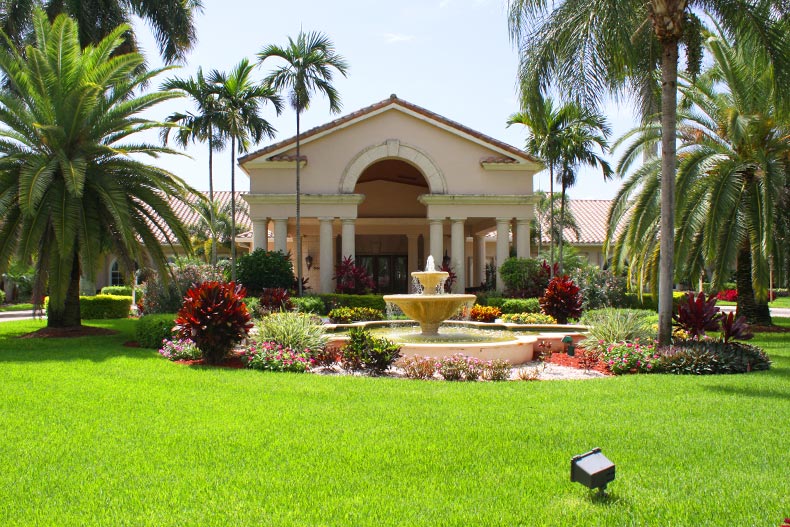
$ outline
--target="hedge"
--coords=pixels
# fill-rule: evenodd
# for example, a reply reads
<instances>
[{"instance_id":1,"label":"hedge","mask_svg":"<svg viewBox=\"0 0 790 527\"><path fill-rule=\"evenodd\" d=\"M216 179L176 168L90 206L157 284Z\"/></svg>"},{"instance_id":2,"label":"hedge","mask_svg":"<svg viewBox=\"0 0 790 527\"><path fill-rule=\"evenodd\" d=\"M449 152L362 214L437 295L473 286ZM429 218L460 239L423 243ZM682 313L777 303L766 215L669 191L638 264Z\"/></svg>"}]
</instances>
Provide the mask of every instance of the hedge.
<instances>
[{"instance_id":1,"label":"hedge","mask_svg":"<svg viewBox=\"0 0 790 527\"><path fill-rule=\"evenodd\" d=\"M128 296L104 295L100 294L95 296L80 296L80 317L87 320L94 319L112 319L127 318L129 315L133 297ZM49 297L45 297L44 310L48 310Z\"/></svg>"},{"instance_id":2,"label":"hedge","mask_svg":"<svg viewBox=\"0 0 790 527\"><path fill-rule=\"evenodd\" d=\"M638 293L625 293L625 305L612 307L619 307L635 309L646 309L654 311L658 309L657 299L654 299L652 294L648 293L644 293L640 302ZM686 292L673 292L673 311L675 311L680 301L685 298Z\"/></svg>"},{"instance_id":3,"label":"hedge","mask_svg":"<svg viewBox=\"0 0 790 527\"><path fill-rule=\"evenodd\" d=\"M503 314L530 313L541 313L540 303L538 298L517 298L513 299L504 299L500 308Z\"/></svg>"},{"instance_id":4,"label":"hedge","mask_svg":"<svg viewBox=\"0 0 790 527\"><path fill-rule=\"evenodd\" d=\"M152 348L160 348L164 339L168 339L173 336L172 329L175 324L176 314L171 313L169 314L153 314L145 315L138 320L136 328L136 340L141 347Z\"/></svg>"},{"instance_id":5,"label":"hedge","mask_svg":"<svg viewBox=\"0 0 790 527\"><path fill-rule=\"evenodd\" d=\"M100 294L103 295L129 296L132 296L132 286L106 286L101 289Z\"/></svg>"},{"instance_id":6,"label":"hedge","mask_svg":"<svg viewBox=\"0 0 790 527\"><path fill-rule=\"evenodd\" d=\"M319 296L309 295L310 296L297 297L293 297L290 299L297 311L305 313L311 313L319 315L323 315L327 312L324 301Z\"/></svg>"},{"instance_id":7,"label":"hedge","mask_svg":"<svg viewBox=\"0 0 790 527\"><path fill-rule=\"evenodd\" d=\"M386 304L383 299L383 295L357 295L332 293L318 295L324 303L325 308L322 314L326 314L333 309L339 307L362 307L386 311Z\"/></svg>"}]
</instances>

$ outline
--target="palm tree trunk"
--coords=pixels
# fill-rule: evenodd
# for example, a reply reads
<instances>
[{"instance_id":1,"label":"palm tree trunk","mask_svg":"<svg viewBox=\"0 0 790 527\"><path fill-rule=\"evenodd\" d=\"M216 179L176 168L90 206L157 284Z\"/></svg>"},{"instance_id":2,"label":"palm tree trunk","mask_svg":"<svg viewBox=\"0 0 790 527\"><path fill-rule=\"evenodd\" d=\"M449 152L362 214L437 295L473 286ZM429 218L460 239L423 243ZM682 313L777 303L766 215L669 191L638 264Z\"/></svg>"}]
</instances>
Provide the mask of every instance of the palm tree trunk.
<instances>
[{"instance_id":1,"label":"palm tree trunk","mask_svg":"<svg viewBox=\"0 0 790 527\"><path fill-rule=\"evenodd\" d=\"M212 242L210 261L212 266L216 266L217 262L217 253L216 222L214 204L213 179L213 141L212 137L213 131L211 125L209 128L209 136L208 140L209 146L209 192L210 206L210 234Z\"/></svg>"},{"instance_id":2,"label":"palm tree trunk","mask_svg":"<svg viewBox=\"0 0 790 527\"><path fill-rule=\"evenodd\" d=\"M661 118L662 130L661 215L658 301L659 326L658 337L659 345L665 346L671 343L673 305L672 304L674 252L674 196L676 161L676 130L678 40L665 40L663 44L661 69L662 81L662 114Z\"/></svg>"},{"instance_id":3,"label":"palm tree trunk","mask_svg":"<svg viewBox=\"0 0 790 527\"><path fill-rule=\"evenodd\" d=\"M235 240L236 236L235 211L235 150L236 140L235 136L232 136L231 141L231 157L232 161L231 170L231 278L232 282L236 283L236 247Z\"/></svg>"},{"instance_id":4,"label":"palm tree trunk","mask_svg":"<svg viewBox=\"0 0 790 527\"><path fill-rule=\"evenodd\" d=\"M750 324L766 325L771 325L772 321L769 307L767 302L762 303L758 303L755 299L752 283L752 271L751 248L748 238L739 250L736 263L736 285L738 294L736 312L737 316L745 316L747 320Z\"/></svg>"},{"instance_id":5,"label":"palm tree trunk","mask_svg":"<svg viewBox=\"0 0 790 527\"><path fill-rule=\"evenodd\" d=\"M301 192L300 169L300 114L298 101L297 100L296 125L296 233L294 242L296 246L297 289L298 295L301 297L303 293L302 280L302 255L301 232Z\"/></svg>"},{"instance_id":6,"label":"palm tree trunk","mask_svg":"<svg viewBox=\"0 0 790 527\"><path fill-rule=\"evenodd\" d=\"M560 221L559 236L558 245L559 249L558 253L559 257L559 266L558 268L560 277L563 275L563 242L565 214L565 203L566 185L564 180L561 189L561 198Z\"/></svg>"},{"instance_id":7,"label":"palm tree trunk","mask_svg":"<svg viewBox=\"0 0 790 527\"><path fill-rule=\"evenodd\" d=\"M80 302L80 278L81 274L78 254L75 251L70 278L65 300L63 311L58 310L48 309L47 316L47 327L56 328L78 327L81 325Z\"/></svg>"},{"instance_id":8,"label":"palm tree trunk","mask_svg":"<svg viewBox=\"0 0 790 527\"><path fill-rule=\"evenodd\" d=\"M554 242L555 244L554 235L555 229L554 220L553 199L554 173L552 163L549 167L550 173L550 185L549 202L550 224L550 259L551 275L553 278L553 273L555 260L554 255Z\"/></svg>"}]
</instances>

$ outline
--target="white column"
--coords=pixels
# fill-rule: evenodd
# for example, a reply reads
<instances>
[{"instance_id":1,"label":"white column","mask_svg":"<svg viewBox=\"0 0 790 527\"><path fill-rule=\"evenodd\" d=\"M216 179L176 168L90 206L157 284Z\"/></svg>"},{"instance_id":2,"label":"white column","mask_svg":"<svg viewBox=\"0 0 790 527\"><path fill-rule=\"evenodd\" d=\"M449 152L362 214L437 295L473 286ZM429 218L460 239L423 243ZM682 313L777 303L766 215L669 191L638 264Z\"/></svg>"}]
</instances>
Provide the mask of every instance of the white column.
<instances>
[{"instance_id":1,"label":"white column","mask_svg":"<svg viewBox=\"0 0 790 527\"><path fill-rule=\"evenodd\" d=\"M319 217L320 259L319 265L320 267L320 291L323 293L331 293L334 289L333 278L334 264L333 222L333 218Z\"/></svg>"},{"instance_id":2,"label":"white column","mask_svg":"<svg viewBox=\"0 0 790 527\"><path fill-rule=\"evenodd\" d=\"M345 258L350 256L355 261L355 219L351 218L342 219L341 245L342 253L341 258Z\"/></svg>"},{"instance_id":3,"label":"white column","mask_svg":"<svg viewBox=\"0 0 790 527\"><path fill-rule=\"evenodd\" d=\"M510 218L496 218L497 231L496 252L497 280L497 285L496 289L499 291L504 291L504 283L499 272L501 266L509 256L509 228Z\"/></svg>"},{"instance_id":4,"label":"white column","mask_svg":"<svg viewBox=\"0 0 790 527\"><path fill-rule=\"evenodd\" d=\"M429 256L433 256L435 264L438 268L441 264L443 253L443 220L439 219L429 219L430 229L430 247Z\"/></svg>"},{"instance_id":5,"label":"white column","mask_svg":"<svg viewBox=\"0 0 790 527\"><path fill-rule=\"evenodd\" d=\"M486 248L486 244L485 246L486 239L485 235L475 235L473 239L473 247L474 277L472 285L477 286L481 285L485 280Z\"/></svg>"},{"instance_id":6,"label":"white column","mask_svg":"<svg viewBox=\"0 0 790 527\"><path fill-rule=\"evenodd\" d=\"M287 254L287 218L274 218L274 251L278 251Z\"/></svg>"},{"instance_id":7,"label":"white column","mask_svg":"<svg viewBox=\"0 0 790 527\"><path fill-rule=\"evenodd\" d=\"M522 258L530 258L529 228L529 220L525 219L516 219L516 249L517 257Z\"/></svg>"},{"instance_id":8,"label":"white column","mask_svg":"<svg viewBox=\"0 0 790 527\"><path fill-rule=\"evenodd\" d=\"M419 263L418 258L418 234L407 234L408 259L407 270L410 273L418 270Z\"/></svg>"},{"instance_id":9,"label":"white column","mask_svg":"<svg viewBox=\"0 0 790 527\"><path fill-rule=\"evenodd\" d=\"M463 293L465 289L466 283L465 254L465 239L464 226L465 218L451 218L451 266L456 275L456 281L453 286L453 293Z\"/></svg>"},{"instance_id":10,"label":"white column","mask_svg":"<svg viewBox=\"0 0 790 527\"><path fill-rule=\"evenodd\" d=\"M262 219L260 220L253 220L252 224L253 226L253 245L252 249L255 250L259 249L267 250L268 236L268 219Z\"/></svg>"}]
</instances>

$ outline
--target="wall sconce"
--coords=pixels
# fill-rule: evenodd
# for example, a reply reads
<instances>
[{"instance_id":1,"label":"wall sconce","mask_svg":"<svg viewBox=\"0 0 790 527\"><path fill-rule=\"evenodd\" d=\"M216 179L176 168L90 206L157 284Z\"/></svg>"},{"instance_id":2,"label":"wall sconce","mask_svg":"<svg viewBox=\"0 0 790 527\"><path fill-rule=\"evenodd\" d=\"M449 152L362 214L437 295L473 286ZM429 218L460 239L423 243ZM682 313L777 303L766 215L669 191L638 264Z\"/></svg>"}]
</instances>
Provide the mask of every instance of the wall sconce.
<instances>
[{"instance_id":1,"label":"wall sconce","mask_svg":"<svg viewBox=\"0 0 790 527\"><path fill-rule=\"evenodd\" d=\"M598 494L601 495L605 494L606 485L615 479L615 465L601 453L601 448L594 448L593 450L581 455L574 456L571 461L571 481L580 483L591 489L598 489Z\"/></svg>"},{"instance_id":2,"label":"wall sconce","mask_svg":"<svg viewBox=\"0 0 790 527\"><path fill-rule=\"evenodd\" d=\"M313 265L313 256L308 254L305 258L305 259L307 270L311 270Z\"/></svg>"}]
</instances>

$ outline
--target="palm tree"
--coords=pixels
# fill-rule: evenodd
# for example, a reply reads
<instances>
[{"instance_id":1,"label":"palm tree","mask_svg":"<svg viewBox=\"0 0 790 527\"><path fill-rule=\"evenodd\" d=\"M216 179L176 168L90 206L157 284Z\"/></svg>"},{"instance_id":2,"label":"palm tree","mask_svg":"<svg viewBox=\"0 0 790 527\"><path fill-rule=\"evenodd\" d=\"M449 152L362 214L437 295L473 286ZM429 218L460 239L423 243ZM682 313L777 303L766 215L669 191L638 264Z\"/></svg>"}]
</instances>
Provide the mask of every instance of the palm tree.
<instances>
[{"instance_id":1,"label":"palm tree","mask_svg":"<svg viewBox=\"0 0 790 527\"><path fill-rule=\"evenodd\" d=\"M267 103L273 104L278 115L282 107L281 100L272 88L265 84L257 84L253 82L251 75L253 68L248 59L243 59L228 75L215 71L211 73L210 82L218 86L219 120L220 131L231 141L231 263L232 282L236 280L235 258L236 254L236 216L235 175L236 153L246 153L252 144L257 144L265 136L270 138L274 136L276 130L260 114L261 106Z\"/></svg>"},{"instance_id":2,"label":"palm tree","mask_svg":"<svg viewBox=\"0 0 790 527\"><path fill-rule=\"evenodd\" d=\"M671 337L673 270L674 189L676 157L676 122L678 59L681 44L686 44L690 65L699 66L699 19L693 16L695 10L702 10L740 43L748 45L756 53L775 66L774 87L787 86L790 79L790 41L787 37L783 20L790 10L786 3L766 0L567 0L556 2L541 0L508 0L510 36L518 44L521 55L520 71L522 95L528 98L538 97L553 86L569 97L583 100L588 108L599 104L606 93L627 91L638 96L647 91L645 80L654 73L657 59L660 55L662 156L659 303L659 344L669 344Z\"/></svg>"},{"instance_id":3,"label":"palm tree","mask_svg":"<svg viewBox=\"0 0 790 527\"><path fill-rule=\"evenodd\" d=\"M535 241L539 255L543 252L542 244L542 240L545 224L549 221L552 214L559 218L562 207L561 202L562 196L559 194L550 195L543 191L538 191L534 193L538 200L535 209L535 217L532 228L534 232ZM575 236L578 242L581 236L581 231L580 226L571 210L567 206L568 199L566 195L566 204L562 222L558 221L554 222L554 231L549 230L550 239L555 240L560 238L560 230L570 230Z\"/></svg>"},{"instance_id":4,"label":"palm tree","mask_svg":"<svg viewBox=\"0 0 790 527\"><path fill-rule=\"evenodd\" d=\"M134 18L139 17L149 25L157 42L161 56L168 63L182 61L197 41L194 20L195 15L202 11L202 0L123 0L94 2L53 0L27 0L4 2L0 11L0 28L20 51L29 43L33 33L33 11L37 8L43 9L52 21L59 14L67 14L77 22L79 30L79 39L82 47L97 43L115 30L118 25L125 24L130 27ZM123 53L139 50L133 32L129 28L116 52Z\"/></svg>"},{"instance_id":5,"label":"palm tree","mask_svg":"<svg viewBox=\"0 0 790 527\"><path fill-rule=\"evenodd\" d=\"M80 326L79 286L81 273L93 279L98 258L107 246L130 270L136 262L147 260L164 269L167 264L160 239L189 248L189 237L168 202L168 197L185 203L193 193L183 181L166 171L133 158L139 153L155 158L172 150L131 140L136 133L168 125L143 118L140 114L160 102L180 96L174 91L155 91L140 95L140 88L162 71L138 72L145 59L137 53L114 56L130 27L121 25L95 46L81 47L76 22L62 14L50 24L44 12L37 9L33 19L35 46L28 47L24 56L15 50L0 49L0 73L8 79L8 86L0 90L0 190L0 218L0 272L7 268L12 255L26 262L36 253L34 300L40 302L47 280L49 288L48 327Z\"/></svg>"},{"instance_id":6,"label":"palm tree","mask_svg":"<svg viewBox=\"0 0 790 527\"><path fill-rule=\"evenodd\" d=\"M229 201L220 207L218 202L200 199L193 206L198 215L197 221L188 227L191 237L192 246L197 255L207 257L206 259L216 258L216 249L217 245L230 249L234 238L234 229L231 218L234 214ZM238 205L243 211L247 203L241 201ZM235 226L236 231L244 227L237 222Z\"/></svg>"},{"instance_id":7,"label":"palm tree","mask_svg":"<svg viewBox=\"0 0 790 527\"><path fill-rule=\"evenodd\" d=\"M526 144L527 151L539 158L548 166L550 173L550 194L554 200L553 184L555 177L562 189L559 199L560 205L560 225L565 225L564 219L567 188L574 185L576 181L576 167L581 164L602 167L605 180L611 177L612 172L607 162L593 151L596 146L603 150L607 147L606 137L611 133L603 115L584 109L577 103L567 103L555 109L553 101L547 98L532 104L525 100L526 111L514 114L508 119L508 125L521 124L528 127L529 135ZM562 272L562 229L555 229L554 206L549 207L552 263L556 261L554 257L555 231L558 235L559 243L559 268Z\"/></svg>"},{"instance_id":8,"label":"palm tree","mask_svg":"<svg viewBox=\"0 0 790 527\"><path fill-rule=\"evenodd\" d=\"M747 49L732 46L720 35L707 39L707 47L714 61L713 67L694 83L681 88L684 96L679 109L678 213L675 226L676 277L691 281L709 268L712 272L712 288L719 289L735 269L738 292L738 312L754 323L771 324L768 302L771 256L780 256L775 240L777 224L781 223L781 199L789 178L790 144L776 101L772 69ZM617 196L610 218L608 238L615 240L614 251L616 264L629 259L641 281L653 281L657 256L653 239L657 233L660 169L654 161L633 173ZM620 141L634 140L623 156L618 170L626 170L640 150L660 140L660 131L654 126L643 126L631 132ZM626 214L631 214L627 226L615 239L614 228ZM636 200L630 196L638 191Z\"/></svg>"},{"instance_id":9,"label":"palm tree","mask_svg":"<svg viewBox=\"0 0 790 527\"><path fill-rule=\"evenodd\" d=\"M278 91L287 91L290 103L296 113L296 259L298 296L303 294L302 275L301 215L300 144L300 114L309 108L313 92L317 91L324 94L329 101L331 113L338 113L341 108L340 96L331 83L333 76L333 69L346 76L348 66L344 58L336 53L333 43L324 34L317 32L304 33L300 31L295 41L289 37L287 47L272 45L266 46L258 55L259 65L271 57L283 59L285 64L277 68L266 78L266 82L273 86Z\"/></svg>"},{"instance_id":10,"label":"palm tree","mask_svg":"<svg viewBox=\"0 0 790 527\"><path fill-rule=\"evenodd\" d=\"M199 68L195 78L168 78L162 86L162 90L176 90L191 98L197 108L197 112L173 113L165 120L170 123L178 124L179 128L175 129L174 136L176 141L180 146L185 147L190 143L207 141L209 149L208 171L209 175L209 201L214 204L213 173L213 152L224 148L224 138L219 132L220 113L219 100L219 85L207 82L203 74L202 68ZM218 241L212 237L212 243L210 263L215 266L217 262L216 246ZM166 145L169 137L174 128L163 128L160 136ZM210 216L210 226L216 225L214 215L216 207L207 207ZM212 227L209 232L215 232L216 228Z\"/></svg>"}]
</instances>

